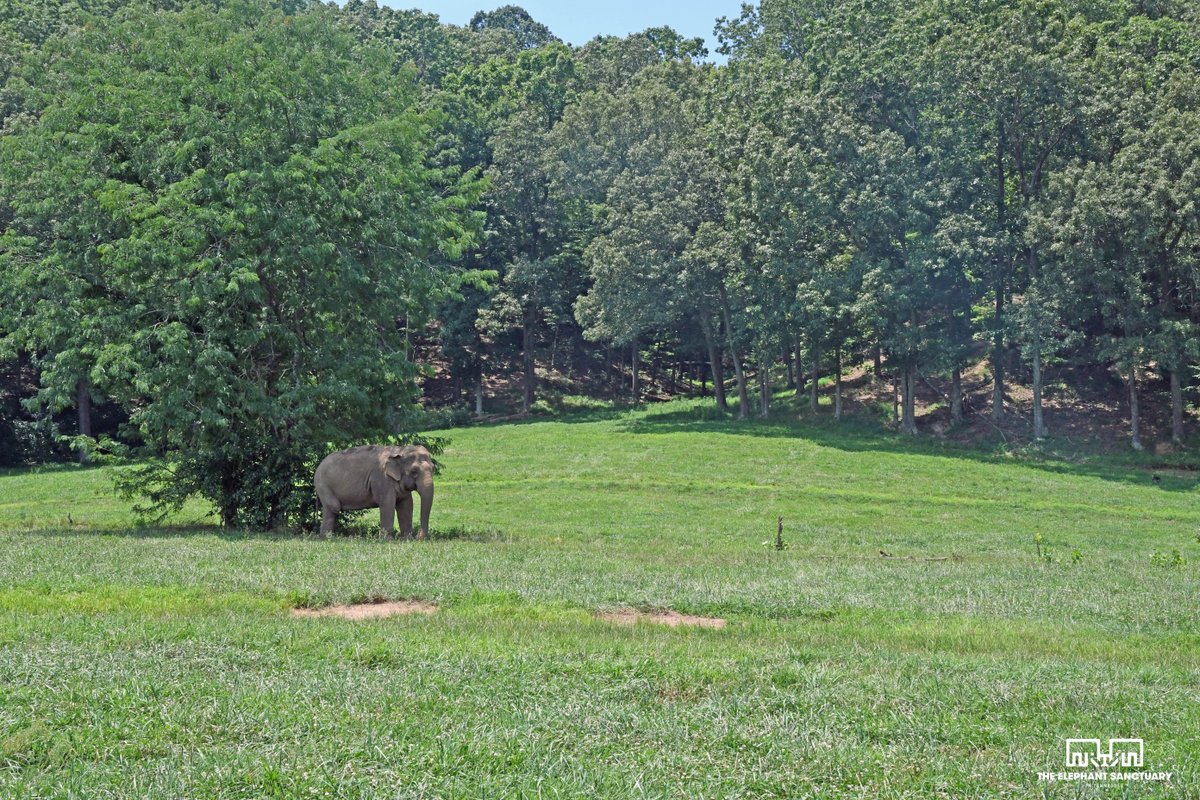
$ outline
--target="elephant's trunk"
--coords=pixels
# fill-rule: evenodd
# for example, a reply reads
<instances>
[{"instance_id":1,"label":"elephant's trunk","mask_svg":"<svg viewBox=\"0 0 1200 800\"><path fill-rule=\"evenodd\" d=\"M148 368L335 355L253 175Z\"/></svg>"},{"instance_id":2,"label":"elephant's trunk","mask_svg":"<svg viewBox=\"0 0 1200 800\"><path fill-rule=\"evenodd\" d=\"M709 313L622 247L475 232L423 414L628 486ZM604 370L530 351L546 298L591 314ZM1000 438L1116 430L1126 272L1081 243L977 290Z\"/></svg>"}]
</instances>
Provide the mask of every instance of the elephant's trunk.
<instances>
[{"instance_id":1,"label":"elephant's trunk","mask_svg":"<svg viewBox=\"0 0 1200 800\"><path fill-rule=\"evenodd\" d=\"M434 488L432 478L428 478L420 483L416 489L421 499L420 512L420 526L417 538L422 539L428 537L428 525L434 494Z\"/></svg>"}]
</instances>

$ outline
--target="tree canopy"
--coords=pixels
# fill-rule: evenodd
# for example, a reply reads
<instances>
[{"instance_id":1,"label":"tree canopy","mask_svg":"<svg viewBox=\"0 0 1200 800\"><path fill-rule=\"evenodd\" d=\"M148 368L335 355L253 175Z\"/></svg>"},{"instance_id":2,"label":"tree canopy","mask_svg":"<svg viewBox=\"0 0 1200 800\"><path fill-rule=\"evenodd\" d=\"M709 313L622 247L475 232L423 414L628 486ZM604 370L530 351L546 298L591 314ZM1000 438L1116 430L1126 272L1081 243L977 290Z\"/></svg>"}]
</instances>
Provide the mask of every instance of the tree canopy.
<instances>
[{"instance_id":1,"label":"tree canopy","mask_svg":"<svg viewBox=\"0 0 1200 800\"><path fill-rule=\"evenodd\" d=\"M331 10L317 10L298 16L235 5L216 13L193 6L181 12L120 11L111 21L58 41L30 65L29 94L40 115L9 130L0 142L1 179L14 218L5 235L2 325L9 345L41 354L41 403L54 409L74 402L79 383L128 407L130 432L165 460L148 474L155 499L177 501L197 490L216 501L227 524L281 524L296 472L320 443L349 440L387 430L397 414L415 402L415 366L407 353L403 325L428 312L456 280L448 265L475 242L480 183L468 174L432 165L431 118L415 108L413 80L393 75L384 49L358 46Z\"/></svg>"},{"instance_id":2,"label":"tree canopy","mask_svg":"<svg viewBox=\"0 0 1200 800\"><path fill-rule=\"evenodd\" d=\"M705 363L720 407L730 373L739 414L770 410L772 373L782 368L815 412L820 381L831 377L840 418L842 373L871 359L875 375L895 381L897 430L918 433L917 390L940 381L952 421L1011 414L1014 383L1031 386L1030 435L1053 433L1043 407L1048 371L1067 364L1109 371L1122 381L1133 446L1140 447L1139 396L1162 392L1171 409L1171 440L1184 442L1200 341L1200 16L1186 0L1013 0L852 3L839 0L765 0L717 23L717 49L729 63L709 64L706 45L663 26L570 47L517 5L481 11L461 28L420 10L399 11L362 0L339 6L299 0L106 0L96 3L12 0L0 15L0 358L37 387L22 412L40 420L78 407L80 443L96 439L83 414L93 400L119 410L126 427L110 433L156 457L136 483L160 503L200 492L216 501L227 524L278 525L294 510L308 463L330 443L412 433L406 420L436 362L479 413L509 387L529 411L558 371L608 385L628 364L635 400L643 360ZM987 370L989 408L967 408L962 376L977 366Z\"/></svg>"}]
</instances>

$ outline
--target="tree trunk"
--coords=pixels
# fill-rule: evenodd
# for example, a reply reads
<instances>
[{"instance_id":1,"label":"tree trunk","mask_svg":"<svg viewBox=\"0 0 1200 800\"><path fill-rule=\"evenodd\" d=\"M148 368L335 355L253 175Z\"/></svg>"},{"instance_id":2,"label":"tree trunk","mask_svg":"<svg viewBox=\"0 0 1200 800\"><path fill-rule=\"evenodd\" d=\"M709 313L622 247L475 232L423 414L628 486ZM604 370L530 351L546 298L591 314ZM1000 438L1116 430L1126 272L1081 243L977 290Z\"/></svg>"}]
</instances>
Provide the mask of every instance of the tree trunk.
<instances>
[{"instance_id":1,"label":"tree trunk","mask_svg":"<svg viewBox=\"0 0 1200 800\"><path fill-rule=\"evenodd\" d=\"M522 340L524 369L524 380L522 406L523 412L529 412L534 401L535 385L536 377L534 364L533 341L533 333L534 321L531 314L527 312L524 323Z\"/></svg>"},{"instance_id":2,"label":"tree trunk","mask_svg":"<svg viewBox=\"0 0 1200 800\"><path fill-rule=\"evenodd\" d=\"M1171 406L1171 443L1177 446L1183 443L1183 424L1184 420L1183 389L1180 372L1186 361L1183 353L1177 351L1173 354L1176 360L1174 367L1169 369L1169 375ZM1172 283L1169 265L1170 257L1168 251L1163 251L1159 258L1159 299L1160 313L1164 319L1174 316L1175 304L1172 298Z\"/></svg>"},{"instance_id":3,"label":"tree trunk","mask_svg":"<svg viewBox=\"0 0 1200 800\"><path fill-rule=\"evenodd\" d=\"M785 345L784 359L786 366L787 388L792 389L796 389L796 381L793 366L792 354L790 346Z\"/></svg>"},{"instance_id":4,"label":"tree trunk","mask_svg":"<svg viewBox=\"0 0 1200 800\"><path fill-rule=\"evenodd\" d=\"M92 437L93 433L92 418L92 401L90 391L90 384L87 378L81 378L77 384L77 400L78 428L80 436ZM79 464L87 464L90 460L86 447L80 447L77 454Z\"/></svg>"},{"instance_id":5,"label":"tree trunk","mask_svg":"<svg viewBox=\"0 0 1200 800\"><path fill-rule=\"evenodd\" d=\"M795 364L794 368L795 376L795 382L797 394L797 401L803 393L805 380L804 379L804 372L802 364L802 351L800 341L797 340L794 347L794 352Z\"/></svg>"},{"instance_id":6,"label":"tree trunk","mask_svg":"<svg viewBox=\"0 0 1200 800\"><path fill-rule=\"evenodd\" d=\"M820 353L818 347L814 344L812 355L812 381L810 389L810 408L815 414L819 409L819 398L818 394L819 384L819 373Z\"/></svg>"},{"instance_id":7,"label":"tree trunk","mask_svg":"<svg viewBox=\"0 0 1200 800\"><path fill-rule=\"evenodd\" d=\"M897 374L893 373L892 380L893 418L893 423L898 425L900 420L900 401L899 378Z\"/></svg>"},{"instance_id":8,"label":"tree trunk","mask_svg":"<svg viewBox=\"0 0 1200 800\"><path fill-rule=\"evenodd\" d=\"M1043 368L1041 348L1041 334L1035 325L1032 345L1033 349L1031 361L1032 379L1033 432L1035 438L1040 439L1049 435L1044 420L1043 395ZM1031 281L1036 281L1038 274L1038 263L1036 249L1031 245L1027 252L1028 275Z\"/></svg>"},{"instance_id":9,"label":"tree trunk","mask_svg":"<svg viewBox=\"0 0 1200 800\"><path fill-rule=\"evenodd\" d=\"M746 419L749 415L749 404L747 383L741 354L735 350L734 353L735 369L735 373L739 399L739 419Z\"/></svg>"},{"instance_id":10,"label":"tree trunk","mask_svg":"<svg viewBox=\"0 0 1200 800\"><path fill-rule=\"evenodd\" d=\"M902 431L907 434L912 435L918 434L915 419L915 369L909 365L904 371L902 376L903 390L903 408Z\"/></svg>"},{"instance_id":11,"label":"tree trunk","mask_svg":"<svg viewBox=\"0 0 1200 800\"><path fill-rule=\"evenodd\" d=\"M1003 416L1004 374L1004 339L1002 329L1002 322L1004 311L1004 295L1003 282L996 287L996 300L995 304L996 318L996 328L994 335L992 358L993 383L992 418L999 421Z\"/></svg>"},{"instance_id":12,"label":"tree trunk","mask_svg":"<svg viewBox=\"0 0 1200 800\"><path fill-rule=\"evenodd\" d=\"M640 391L639 380L639 345L636 339L631 345L631 394L633 402L638 403Z\"/></svg>"},{"instance_id":13,"label":"tree trunk","mask_svg":"<svg viewBox=\"0 0 1200 800\"><path fill-rule=\"evenodd\" d=\"M769 386L770 380L769 367L770 361L765 356L760 359L759 378L760 400L760 416L765 417L769 416L770 404L770 393Z\"/></svg>"},{"instance_id":14,"label":"tree trunk","mask_svg":"<svg viewBox=\"0 0 1200 800\"><path fill-rule=\"evenodd\" d=\"M1137 384L1136 365L1131 365L1127 376L1130 400L1130 418L1132 439L1131 444L1134 450L1139 451L1143 450L1143 445L1140 439L1140 426Z\"/></svg>"},{"instance_id":15,"label":"tree trunk","mask_svg":"<svg viewBox=\"0 0 1200 800\"><path fill-rule=\"evenodd\" d=\"M1043 382L1040 346L1035 345L1032 358L1033 402L1033 425L1035 438L1043 438L1049 434L1044 422L1042 399L1042 386Z\"/></svg>"},{"instance_id":16,"label":"tree trunk","mask_svg":"<svg viewBox=\"0 0 1200 800\"><path fill-rule=\"evenodd\" d=\"M482 417L484 413L483 404L484 389L483 382L483 376L482 371L476 376L474 391L475 397L475 417Z\"/></svg>"},{"instance_id":17,"label":"tree trunk","mask_svg":"<svg viewBox=\"0 0 1200 800\"><path fill-rule=\"evenodd\" d=\"M1172 418L1172 427L1171 440L1173 445L1182 445L1184 433L1184 410L1182 384L1179 370L1170 370L1170 383Z\"/></svg>"},{"instance_id":18,"label":"tree trunk","mask_svg":"<svg viewBox=\"0 0 1200 800\"><path fill-rule=\"evenodd\" d=\"M875 345L873 353L873 375L876 380L881 380L883 376L882 371L882 354L880 345Z\"/></svg>"},{"instance_id":19,"label":"tree trunk","mask_svg":"<svg viewBox=\"0 0 1200 800\"><path fill-rule=\"evenodd\" d=\"M749 415L749 404L747 387L741 354L735 342L726 288L722 285L719 290L722 306L722 311L729 347L734 360L735 372L739 398L739 419L746 419Z\"/></svg>"},{"instance_id":20,"label":"tree trunk","mask_svg":"<svg viewBox=\"0 0 1200 800\"><path fill-rule=\"evenodd\" d=\"M232 528L236 526L239 507L237 496L237 480L232 467L227 462L224 468L218 467L220 476L221 490L220 513L223 528Z\"/></svg>"},{"instance_id":21,"label":"tree trunk","mask_svg":"<svg viewBox=\"0 0 1200 800\"><path fill-rule=\"evenodd\" d=\"M1004 270L1007 259L1003 248L996 256L994 288L995 292L995 326L992 357L993 383L992 418L998 421L1002 419L1003 413L1004 375L1003 356L1004 340L1003 329L1005 288ZM1006 137L1003 121L999 120L996 153L996 187L997 231L1002 238L1006 224L1006 182L1004 164L1006 145Z\"/></svg>"},{"instance_id":22,"label":"tree trunk","mask_svg":"<svg viewBox=\"0 0 1200 800\"><path fill-rule=\"evenodd\" d=\"M835 351L835 391L834 414L834 419L839 421L842 417L842 353L841 348L839 345Z\"/></svg>"},{"instance_id":23,"label":"tree trunk","mask_svg":"<svg viewBox=\"0 0 1200 800\"><path fill-rule=\"evenodd\" d=\"M728 405L724 389L723 358L713 333L711 321L706 314L701 317L701 325L709 357L709 362L713 380L714 394L717 406L722 411L728 411Z\"/></svg>"},{"instance_id":24,"label":"tree trunk","mask_svg":"<svg viewBox=\"0 0 1200 800\"><path fill-rule=\"evenodd\" d=\"M953 371L952 376L950 402L952 424L961 424L963 420L963 401L961 367L956 366Z\"/></svg>"}]
</instances>

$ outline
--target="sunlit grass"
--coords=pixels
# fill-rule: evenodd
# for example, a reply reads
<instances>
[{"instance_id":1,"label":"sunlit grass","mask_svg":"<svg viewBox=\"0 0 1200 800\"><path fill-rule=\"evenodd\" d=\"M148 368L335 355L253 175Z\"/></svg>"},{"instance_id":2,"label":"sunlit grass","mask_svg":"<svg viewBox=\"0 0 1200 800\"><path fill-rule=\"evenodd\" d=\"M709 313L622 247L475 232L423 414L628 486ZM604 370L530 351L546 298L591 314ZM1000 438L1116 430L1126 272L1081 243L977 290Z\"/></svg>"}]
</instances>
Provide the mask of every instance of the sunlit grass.
<instances>
[{"instance_id":1,"label":"sunlit grass","mask_svg":"<svg viewBox=\"0 0 1200 800\"><path fill-rule=\"evenodd\" d=\"M1175 771L1171 786L1126 784L1127 797L1184 797L1200 793L1195 767L1200 761L1200 611L1197 606L1200 515L1195 482L1169 474L1156 486L1148 473L1104 459L1068 464L903 440L865 425L727 420L697 403L675 403L638 411L600 409L559 420L450 430L429 543L245 534L217 530L201 504L186 508L170 529L136 528L125 502L111 495L111 468L0 472L0 795L284 797L320 796L1107 797L1108 788L1038 785L1036 772L1061 769L1063 737L1144 737L1148 769ZM376 597L423 598L441 604L437 615L366 622L292 619L287 607ZM625 605L726 617L724 630L612 627L593 613ZM782 515L785 550L771 547ZM1178 550L1183 563L1151 558Z\"/></svg>"}]
</instances>

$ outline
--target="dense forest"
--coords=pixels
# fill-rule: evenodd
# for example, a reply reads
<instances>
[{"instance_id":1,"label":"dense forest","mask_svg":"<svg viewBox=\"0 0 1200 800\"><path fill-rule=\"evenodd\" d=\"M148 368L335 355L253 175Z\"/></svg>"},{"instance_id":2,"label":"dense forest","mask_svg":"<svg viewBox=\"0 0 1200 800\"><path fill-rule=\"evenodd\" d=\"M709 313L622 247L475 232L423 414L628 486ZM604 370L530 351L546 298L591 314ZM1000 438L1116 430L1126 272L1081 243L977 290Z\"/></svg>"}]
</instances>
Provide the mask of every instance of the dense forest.
<instances>
[{"instance_id":1,"label":"dense forest","mask_svg":"<svg viewBox=\"0 0 1200 800\"><path fill-rule=\"evenodd\" d=\"M815 408L823 379L842 415L842 376L855 366L894 386L897 430L917 434L920 387L943 386L951 424L1004 415L1014 380L1030 386L1029 434L1046 437L1045 374L1058 364L1097 369L1116 377L1131 446L1141 450L1140 398L1159 395L1170 409L1169 440L1184 443L1200 346L1200 5L1187 0L769 0L716 23L717 66L702 42L663 28L569 46L515 5L479 13L464 27L358 0L339 6L289 0L9 0L0 16L0 463L41 459L66 446L85 457L114 452L154 455L130 485L160 507L197 492L216 501L226 524L274 527L296 516L315 455L329 447L419 427L422 386L442 385L440 402L470 414L535 409L553 374L639 399L651 378L672 394L712 392L719 407L741 417L769 413L773 387L789 384ZM963 372L983 366L990 402L964 403Z\"/></svg>"}]
</instances>

